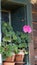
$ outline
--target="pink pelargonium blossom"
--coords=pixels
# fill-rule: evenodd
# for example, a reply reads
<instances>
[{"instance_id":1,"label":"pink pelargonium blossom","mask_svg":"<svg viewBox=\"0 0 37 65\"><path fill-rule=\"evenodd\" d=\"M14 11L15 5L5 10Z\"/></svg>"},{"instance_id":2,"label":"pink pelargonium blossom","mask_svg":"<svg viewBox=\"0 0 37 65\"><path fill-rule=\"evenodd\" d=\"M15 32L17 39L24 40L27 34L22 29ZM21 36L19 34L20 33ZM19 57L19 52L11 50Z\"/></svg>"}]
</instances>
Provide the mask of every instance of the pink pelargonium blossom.
<instances>
[{"instance_id":1,"label":"pink pelargonium blossom","mask_svg":"<svg viewBox=\"0 0 37 65\"><path fill-rule=\"evenodd\" d=\"M32 31L31 27L28 25L24 25L23 27L23 31L26 33L31 33Z\"/></svg>"}]
</instances>

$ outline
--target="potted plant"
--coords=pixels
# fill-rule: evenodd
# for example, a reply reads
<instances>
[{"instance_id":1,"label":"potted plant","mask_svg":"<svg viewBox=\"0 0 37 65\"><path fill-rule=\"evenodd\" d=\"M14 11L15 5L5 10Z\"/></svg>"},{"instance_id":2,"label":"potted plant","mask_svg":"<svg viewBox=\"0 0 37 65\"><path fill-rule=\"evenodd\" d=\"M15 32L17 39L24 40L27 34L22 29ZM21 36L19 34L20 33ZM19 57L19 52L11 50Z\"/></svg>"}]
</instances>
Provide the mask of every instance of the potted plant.
<instances>
[{"instance_id":1,"label":"potted plant","mask_svg":"<svg viewBox=\"0 0 37 65\"><path fill-rule=\"evenodd\" d=\"M3 65L8 65L12 64L11 65L16 63L13 62L15 58L15 53L14 55L12 48L13 50L12 45L7 45L5 46L1 46L0 52L1 50L2 54Z\"/></svg>"},{"instance_id":2,"label":"potted plant","mask_svg":"<svg viewBox=\"0 0 37 65\"><path fill-rule=\"evenodd\" d=\"M10 61L13 62L14 60L13 59L15 59L16 62L23 62L24 56L25 56L25 54L28 54L28 43L30 42L28 40L29 38L28 38L29 35L28 35L28 33L31 33L31 29L30 26L26 26L27 25L23 26L23 32L14 32L12 26L7 23L5 23L3 22L3 25L2 25L2 33L3 35L2 35L2 41L4 45L3 45L3 48L7 48L4 50L4 54L3 54L4 56L3 57L5 56L6 59L4 63L4 65L6 64L7 65L10 63ZM17 64L17 65L19 65ZM5 55L4 54L5 54ZM9 55L10 54L10 55ZM9 62L8 61L9 61ZM11 64L12 64L12 63ZM15 63L14 63L15 64Z\"/></svg>"},{"instance_id":3,"label":"potted plant","mask_svg":"<svg viewBox=\"0 0 37 65\"><path fill-rule=\"evenodd\" d=\"M29 51L28 48L29 48L28 43L29 43L29 35L28 34L32 32L32 30L31 27L28 25L23 26L23 30L24 32L21 32L21 33L17 32L17 36L19 36L19 39L20 39L19 41L21 42L17 42L18 43L18 47L20 50L19 53L17 54L15 59L17 62L20 62L21 61L22 63L23 60L25 55L25 54L28 54L28 52ZM22 56L21 55L22 55ZM21 57L20 56L21 56ZM20 59L21 58L21 59Z\"/></svg>"},{"instance_id":4,"label":"potted plant","mask_svg":"<svg viewBox=\"0 0 37 65\"><path fill-rule=\"evenodd\" d=\"M2 55L3 65L14 65L16 63L14 62L10 62L14 60L12 50L12 46L11 45L7 45L4 47L5 46L0 46L0 52ZM10 58L12 55L12 59ZM14 54L14 56L15 56L15 55ZM9 59L8 60L8 58L9 58ZM8 63L8 61L9 61L9 62Z\"/></svg>"},{"instance_id":5,"label":"potted plant","mask_svg":"<svg viewBox=\"0 0 37 65\"><path fill-rule=\"evenodd\" d=\"M19 49L18 55L17 53L15 58L16 62L23 62L23 61L25 54L29 53L26 51L27 45L24 38L25 38L24 33L20 32L21 33L17 32L17 37L18 41L16 41L16 43L18 46L18 51Z\"/></svg>"},{"instance_id":6,"label":"potted plant","mask_svg":"<svg viewBox=\"0 0 37 65\"><path fill-rule=\"evenodd\" d=\"M9 65L16 64L13 62L15 58L15 53L13 52L13 48L11 40L12 40L11 36L14 34L11 32L14 32L12 26L11 26L7 23L3 22L2 25L2 35L3 33L2 38L2 46L4 50L2 54L2 56L4 60L3 64L5 65ZM11 63L12 62L14 63Z\"/></svg>"}]
</instances>

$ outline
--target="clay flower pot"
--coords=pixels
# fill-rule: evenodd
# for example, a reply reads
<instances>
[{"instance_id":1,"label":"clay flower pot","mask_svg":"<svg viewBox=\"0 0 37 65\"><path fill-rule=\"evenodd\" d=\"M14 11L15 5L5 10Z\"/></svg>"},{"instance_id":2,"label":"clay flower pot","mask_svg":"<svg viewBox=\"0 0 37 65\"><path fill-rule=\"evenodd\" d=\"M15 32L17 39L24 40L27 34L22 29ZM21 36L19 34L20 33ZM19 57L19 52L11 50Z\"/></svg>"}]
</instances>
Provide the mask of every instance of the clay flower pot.
<instances>
[{"instance_id":1,"label":"clay flower pot","mask_svg":"<svg viewBox=\"0 0 37 65\"><path fill-rule=\"evenodd\" d=\"M15 63L13 62L3 62L3 65L15 65Z\"/></svg>"},{"instance_id":2,"label":"clay flower pot","mask_svg":"<svg viewBox=\"0 0 37 65\"><path fill-rule=\"evenodd\" d=\"M24 58L24 52L20 51L17 55L16 53L15 60L17 62L22 62Z\"/></svg>"},{"instance_id":3,"label":"clay flower pot","mask_svg":"<svg viewBox=\"0 0 37 65\"><path fill-rule=\"evenodd\" d=\"M6 61L14 61L15 57L15 55L12 56L7 58L6 57Z\"/></svg>"},{"instance_id":4,"label":"clay flower pot","mask_svg":"<svg viewBox=\"0 0 37 65\"><path fill-rule=\"evenodd\" d=\"M15 59L15 54L10 57L8 57L7 56L6 61L14 61Z\"/></svg>"},{"instance_id":5,"label":"clay flower pot","mask_svg":"<svg viewBox=\"0 0 37 65\"><path fill-rule=\"evenodd\" d=\"M15 58L15 61L18 62L22 62L24 57L25 56L21 54L17 54Z\"/></svg>"},{"instance_id":6,"label":"clay flower pot","mask_svg":"<svg viewBox=\"0 0 37 65\"><path fill-rule=\"evenodd\" d=\"M25 64L25 62L18 62L14 65L21 65Z\"/></svg>"}]
</instances>

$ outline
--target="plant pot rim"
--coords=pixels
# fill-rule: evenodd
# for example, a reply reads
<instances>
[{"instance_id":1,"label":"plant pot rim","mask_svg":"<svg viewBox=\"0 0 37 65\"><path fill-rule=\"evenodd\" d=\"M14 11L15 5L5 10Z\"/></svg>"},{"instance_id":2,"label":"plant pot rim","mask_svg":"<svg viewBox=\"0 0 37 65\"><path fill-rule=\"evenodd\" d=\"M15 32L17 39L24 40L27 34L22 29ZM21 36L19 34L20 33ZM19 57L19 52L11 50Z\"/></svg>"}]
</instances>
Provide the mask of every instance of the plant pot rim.
<instances>
[{"instance_id":1,"label":"plant pot rim","mask_svg":"<svg viewBox=\"0 0 37 65\"><path fill-rule=\"evenodd\" d=\"M23 54L16 54L16 57L17 55L19 56L19 55L23 55ZM24 54L24 55L26 55Z\"/></svg>"}]
</instances>

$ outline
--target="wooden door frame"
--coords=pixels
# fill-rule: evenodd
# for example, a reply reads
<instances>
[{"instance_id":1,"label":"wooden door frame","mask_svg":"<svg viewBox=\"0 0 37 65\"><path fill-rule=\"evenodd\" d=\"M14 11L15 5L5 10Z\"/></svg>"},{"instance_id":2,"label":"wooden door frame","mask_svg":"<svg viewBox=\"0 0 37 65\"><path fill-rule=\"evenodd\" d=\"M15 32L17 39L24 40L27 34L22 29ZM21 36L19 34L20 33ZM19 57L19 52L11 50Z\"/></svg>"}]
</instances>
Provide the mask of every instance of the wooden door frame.
<instances>
[{"instance_id":1,"label":"wooden door frame","mask_svg":"<svg viewBox=\"0 0 37 65\"><path fill-rule=\"evenodd\" d=\"M32 28L32 4L31 6L30 2L27 2L26 6L27 16L27 24L31 26ZM30 64L28 65L34 65L34 44L32 39L29 44L29 60ZM33 32L32 35L33 37ZM27 0L25 0L25 1L26 1ZM29 1L30 0L28 0L28 1ZM0 28L0 30L1 30L1 29Z\"/></svg>"},{"instance_id":2,"label":"wooden door frame","mask_svg":"<svg viewBox=\"0 0 37 65\"><path fill-rule=\"evenodd\" d=\"M29 59L30 65L34 65L34 48L33 37L33 32L31 33L32 37L32 38L29 44ZM33 30L32 19L32 4L28 3L27 6L27 24L31 26Z\"/></svg>"}]
</instances>

